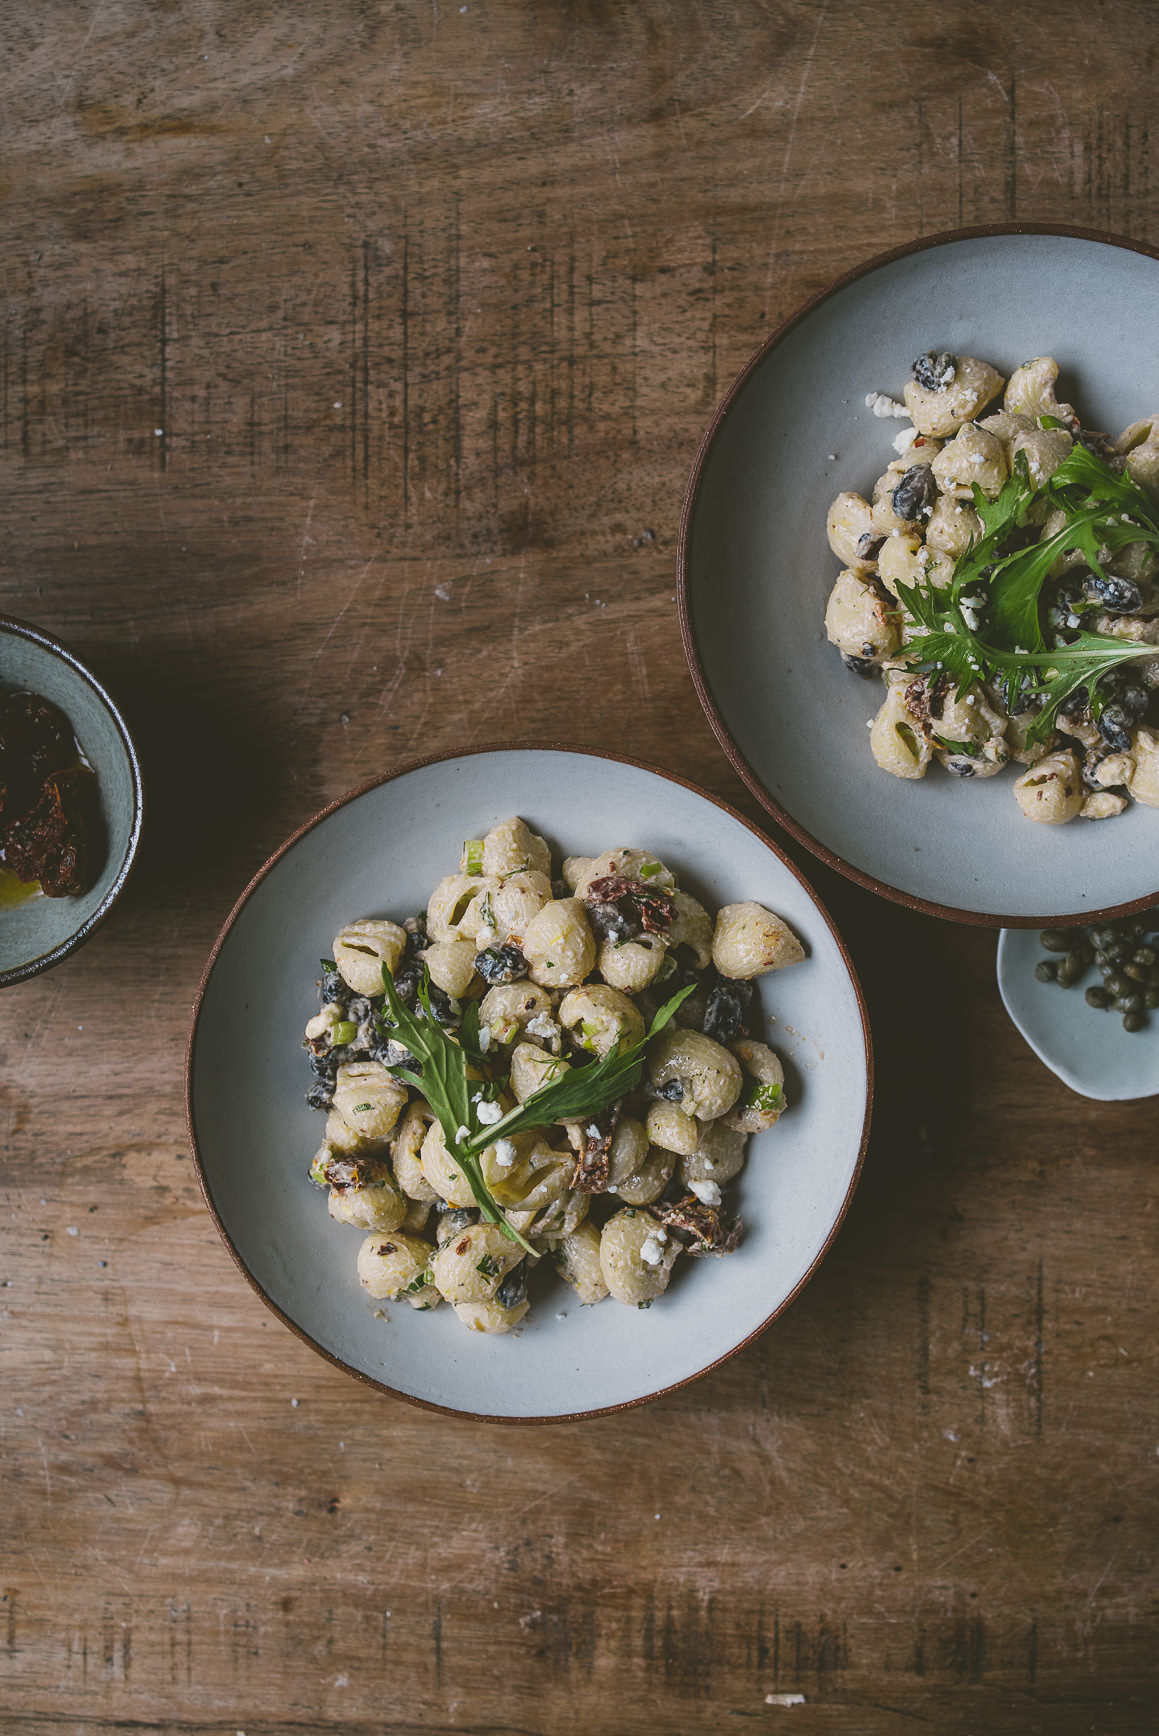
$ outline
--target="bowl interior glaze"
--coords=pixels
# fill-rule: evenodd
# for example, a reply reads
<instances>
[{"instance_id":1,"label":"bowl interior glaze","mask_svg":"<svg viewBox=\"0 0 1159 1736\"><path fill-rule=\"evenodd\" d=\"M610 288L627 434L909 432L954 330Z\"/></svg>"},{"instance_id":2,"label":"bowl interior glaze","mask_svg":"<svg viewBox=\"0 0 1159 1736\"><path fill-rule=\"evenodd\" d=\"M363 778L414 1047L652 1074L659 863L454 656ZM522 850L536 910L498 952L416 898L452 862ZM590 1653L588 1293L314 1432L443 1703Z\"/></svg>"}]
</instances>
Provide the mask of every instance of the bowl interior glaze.
<instances>
[{"instance_id":1,"label":"bowl interior glaze","mask_svg":"<svg viewBox=\"0 0 1159 1736\"><path fill-rule=\"evenodd\" d=\"M554 749L504 749L433 761L351 795L293 838L250 887L227 924L207 972L191 1035L188 1097L191 1131L208 1202L239 1263L270 1305L316 1348L348 1370L403 1396L451 1411L515 1420L569 1417L632 1404L687 1381L727 1356L768 1323L812 1272L851 1196L868 1123L869 1053L859 990L830 921L801 877L741 818L685 784L625 761ZM317 1005L318 962L345 921L365 914L404 917L423 908L438 879L457 868L462 842L516 812L550 840L555 858L638 841L670 863L683 883L712 906L753 897L781 913L808 943L807 962L761 980L762 999L777 1020L770 1039L786 1058L792 1104L775 1129L754 1139L739 1191L747 1238L728 1259L684 1260L668 1294L645 1313L610 1301L585 1309L559 1280L514 1335L491 1338L467 1332L447 1307L420 1315L404 1303L375 1304L360 1290L354 1265L361 1233L332 1221L306 1170L323 1134L323 1117L306 1107L302 1027Z\"/></svg>"}]
</instances>

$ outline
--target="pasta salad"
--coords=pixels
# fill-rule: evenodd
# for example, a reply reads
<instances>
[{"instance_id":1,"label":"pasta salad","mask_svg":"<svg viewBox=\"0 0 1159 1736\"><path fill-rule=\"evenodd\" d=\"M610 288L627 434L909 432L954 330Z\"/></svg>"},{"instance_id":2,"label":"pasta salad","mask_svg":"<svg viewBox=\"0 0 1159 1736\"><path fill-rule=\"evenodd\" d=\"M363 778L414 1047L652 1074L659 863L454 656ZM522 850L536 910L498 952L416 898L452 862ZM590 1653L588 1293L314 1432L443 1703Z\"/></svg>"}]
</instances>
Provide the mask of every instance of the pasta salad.
<instances>
[{"instance_id":1,"label":"pasta salad","mask_svg":"<svg viewBox=\"0 0 1159 1736\"><path fill-rule=\"evenodd\" d=\"M505 1334L527 1315L529 1278L550 1263L585 1305L608 1299L645 1309L666 1290L678 1256L724 1255L736 1248L742 1226L725 1211L725 1190L743 1170L749 1134L772 1127L786 1108L782 1064L760 1037L754 978L800 961L805 951L785 921L752 901L723 906L713 918L660 860L635 847L567 858L555 878L549 846L514 817L464 845L459 868L434 887L425 911L402 922L364 916L341 928L319 982L321 1009L305 1026L305 1043L314 1077L306 1102L326 1115L325 1138L310 1167L311 1179L327 1192L330 1216L363 1232L357 1275L373 1299L404 1299L421 1311L447 1303L470 1330Z\"/></svg>"},{"instance_id":2,"label":"pasta salad","mask_svg":"<svg viewBox=\"0 0 1159 1736\"><path fill-rule=\"evenodd\" d=\"M1159 808L1159 414L1132 423L1116 440L1084 428L1073 407L1057 398L1058 364L1047 355L1018 366L1008 381L983 359L929 351L916 359L902 405L876 391L865 400L875 414L908 420L870 497L843 491L828 509L829 546L844 566L828 598L824 629L851 672L885 681L885 699L869 725L869 747L879 767L902 779L920 779L935 761L957 779L990 778L1012 761L1024 768L1012 787L1022 814L1044 824L1115 817L1133 801Z\"/></svg>"}]
</instances>

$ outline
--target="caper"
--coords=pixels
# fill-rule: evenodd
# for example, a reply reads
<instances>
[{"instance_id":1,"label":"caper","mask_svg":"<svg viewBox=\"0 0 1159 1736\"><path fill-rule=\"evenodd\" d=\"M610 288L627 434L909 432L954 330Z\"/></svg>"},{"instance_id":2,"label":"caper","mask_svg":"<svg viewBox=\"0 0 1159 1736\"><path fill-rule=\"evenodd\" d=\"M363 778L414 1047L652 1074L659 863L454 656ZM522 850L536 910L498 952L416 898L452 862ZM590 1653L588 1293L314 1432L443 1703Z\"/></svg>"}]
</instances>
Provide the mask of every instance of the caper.
<instances>
[{"instance_id":1,"label":"caper","mask_svg":"<svg viewBox=\"0 0 1159 1736\"><path fill-rule=\"evenodd\" d=\"M1159 988L1152 988L1147 990L1144 999L1146 1007L1152 1009L1159 1007Z\"/></svg>"},{"instance_id":2,"label":"caper","mask_svg":"<svg viewBox=\"0 0 1159 1736\"><path fill-rule=\"evenodd\" d=\"M1133 1032L1143 1029L1147 1022L1142 1012L1127 1012L1122 1019L1124 1029L1129 1032Z\"/></svg>"},{"instance_id":3,"label":"caper","mask_svg":"<svg viewBox=\"0 0 1159 1736\"><path fill-rule=\"evenodd\" d=\"M1054 960L1044 960L1035 965L1034 974L1037 980L1044 983L1055 981L1058 971L1058 965Z\"/></svg>"},{"instance_id":4,"label":"caper","mask_svg":"<svg viewBox=\"0 0 1159 1736\"><path fill-rule=\"evenodd\" d=\"M1106 987L1114 997L1129 993L1131 988L1130 980L1118 971L1106 976L1105 983Z\"/></svg>"},{"instance_id":5,"label":"caper","mask_svg":"<svg viewBox=\"0 0 1159 1736\"><path fill-rule=\"evenodd\" d=\"M1148 967L1155 965L1158 956L1154 948L1147 945L1138 949L1133 955L1132 962L1137 965Z\"/></svg>"},{"instance_id":6,"label":"caper","mask_svg":"<svg viewBox=\"0 0 1159 1736\"><path fill-rule=\"evenodd\" d=\"M1113 1003L1116 1010L1125 1014L1140 1013L1143 1009L1143 997L1137 994L1128 994L1118 996Z\"/></svg>"},{"instance_id":7,"label":"caper","mask_svg":"<svg viewBox=\"0 0 1159 1736\"><path fill-rule=\"evenodd\" d=\"M1085 990L1085 1001L1092 1007L1105 1009L1110 1003L1112 998L1104 989L1093 986Z\"/></svg>"},{"instance_id":8,"label":"caper","mask_svg":"<svg viewBox=\"0 0 1159 1736\"><path fill-rule=\"evenodd\" d=\"M1070 946L1070 938L1065 931L1055 929L1042 931L1040 935L1041 945L1047 950L1053 952L1067 952Z\"/></svg>"}]
</instances>

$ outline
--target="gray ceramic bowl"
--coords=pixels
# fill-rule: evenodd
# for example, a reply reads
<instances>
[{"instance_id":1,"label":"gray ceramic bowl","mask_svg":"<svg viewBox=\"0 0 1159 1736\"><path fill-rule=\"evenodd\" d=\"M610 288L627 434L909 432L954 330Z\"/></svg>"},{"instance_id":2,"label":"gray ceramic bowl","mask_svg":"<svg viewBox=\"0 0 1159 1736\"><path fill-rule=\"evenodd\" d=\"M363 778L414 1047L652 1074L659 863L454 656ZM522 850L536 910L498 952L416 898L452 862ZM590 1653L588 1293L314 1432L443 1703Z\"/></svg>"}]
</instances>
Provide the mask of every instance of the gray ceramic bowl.
<instances>
[{"instance_id":1,"label":"gray ceramic bowl","mask_svg":"<svg viewBox=\"0 0 1159 1736\"><path fill-rule=\"evenodd\" d=\"M734 1353L770 1323L817 1268L852 1195L869 1126L870 1042L859 989L839 935L801 875L739 815L684 782L620 759L555 748L503 748L421 764L345 797L293 836L247 888L222 932L204 977L190 1035L188 1085L190 1131L208 1205L243 1272L281 1318L331 1361L378 1387L445 1411L516 1421L572 1418L635 1404L690 1380ZM437 880L457 867L462 842L516 812L547 837L556 853L587 853L634 841L658 853L709 906L754 898L782 914L808 945L807 961L759 980L763 1006L777 1018L769 1039L784 1056L791 1106L773 1130L754 1137L739 1190L746 1239L728 1258L683 1262L667 1294L646 1313L610 1301L585 1309L560 1281L515 1335L487 1337L467 1332L448 1308L418 1314L404 1303L373 1304L360 1289L354 1267L361 1233L333 1222L306 1171L322 1135L322 1118L303 1102L309 1076L300 1045L303 1025L316 1009L318 966L345 920L370 913L402 918L424 906Z\"/></svg>"},{"instance_id":2,"label":"gray ceramic bowl","mask_svg":"<svg viewBox=\"0 0 1159 1736\"><path fill-rule=\"evenodd\" d=\"M0 912L0 987L13 984L53 966L81 946L108 913L128 878L140 837L143 807L142 779L137 754L124 719L102 685L74 652L38 627L0 615L0 689L36 691L64 711L88 761L97 775L103 830L103 866L92 888L82 896L55 898L40 895Z\"/></svg>"},{"instance_id":3,"label":"gray ceramic bowl","mask_svg":"<svg viewBox=\"0 0 1159 1736\"><path fill-rule=\"evenodd\" d=\"M1039 982L1034 975L1035 965L1049 956L1042 948L1037 933L1027 930L1004 930L999 937L997 955L997 981L1004 1006L1016 1028L1039 1059L1074 1092L1098 1101L1124 1101L1159 1095L1159 1022L1149 1013L1147 1028L1137 1033L1125 1032L1119 1015L1086 1005L1083 988L1100 983L1098 973L1092 968L1082 982L1068 990Z\"/></svg>"},{"instance_id":4,"label":"gray ceramic bowl","mask_svg":"<svg viewBox=\"0 0 1159 1736\"><path fill-rule=\"evenodd\" d=\"M686 652L701 701L725 750L753 792L775 818L824 861L871 890L933 914L999 927L1074 922L1143 908L1159 898L1159 813L1136 806L1114 822L1043 827L1021 817L1011 789L1013 773L974 783L954 781L935 768L923 781L902 782L877 769L869 753L866 724L880 703L880 685L847 674L823 632L825 601L839 569L824 536L827 507L840 490L867 491L890 459L899 421L877 419L864 403L871 390L899 397L915 355L931 347L980 356L1007 374L1027 357L1052 353L1061 365L1064 395L1079 406L1087 424L1114 432L1159 408L1159 348L1149 337L1159 321L1159 255L1129 242L1023 228L935 237L870 262L807 306L767 341L732 386L700 446L685 502L680 541L680 605Z\"/></svg>"}]
</instances>

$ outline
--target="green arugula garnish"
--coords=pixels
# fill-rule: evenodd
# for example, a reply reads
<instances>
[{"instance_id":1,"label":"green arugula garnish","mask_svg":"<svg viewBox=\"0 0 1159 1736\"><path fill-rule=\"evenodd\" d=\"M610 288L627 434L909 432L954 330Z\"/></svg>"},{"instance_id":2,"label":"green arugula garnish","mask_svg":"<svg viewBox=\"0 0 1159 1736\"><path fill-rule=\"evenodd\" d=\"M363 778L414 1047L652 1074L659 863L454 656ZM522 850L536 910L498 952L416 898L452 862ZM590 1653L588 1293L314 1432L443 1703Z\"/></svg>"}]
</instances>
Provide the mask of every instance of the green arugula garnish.
<instances>
[{"instance_id":1,"label":"green arugula garnish","mask_svg":"<svg viewBox=\"0 0 1159 1736\"><path fill-rule=\"evenodd\" d=\"M642 1041L614 1049L603 1059L568 1071L562 1078L539 1089L495 1123L480 1127L474 1095L480 1090L479 1080L468 1078L469 1071L477 1073L484 1059L478 1052L478 1004L469 1005L456 1041L433 1016L429 995L429 976L425 971L418 990L419 1009L412 1011L400 999L390 969L384 963L382 971L390 1028L421 1068L421 1075L402 1063L387 1069L419 1091L437 1115L449 1153L467 1180L481 1215L530 1253L531 1245L509 1224L490 1191L481 1170L480 1157L486 1147L511 1134L564 1119L592 1118L638 1084L642 1075L646 1044L667 1025L696 984L688 984L659 1009Z\"/></svg>"},{"instance_id":2,"label":"green arugula garnish","mask_svg":"<svg viewBox=\"0 0 1159 1736\"><path fill-rule=\"evenodd\" d=\"M1033 484L1024 453L1017 454L1014 470L995 500L989 501L975 484L972 492L982 531L958 560L949 583L898 584L898 597L921 632L899 655L914 673L947 674L959 696L974 682L995 681L1001 685L1009 712L1027 708L1037 699L1042 705L1027 731L1027 741L1040 741L1050 734L1061 701L1083 684L1092 694L1098 681L1119 664L1156 653L1156 647L1083 630L1048 637L1042 618L1043 586L1061 556L1075 550L1095 575L1108 579L1107 565L1121 549L1139 542L1159 549L1159 521L1148 497L1129 475L1119 473L1078 443L1045 484ZM1047 539L1037 541L1044 518L1061 509L1064 521ZM1043 426L1058 426L1052 418L1044 417Z\"/></svg>"}]
</instances>

